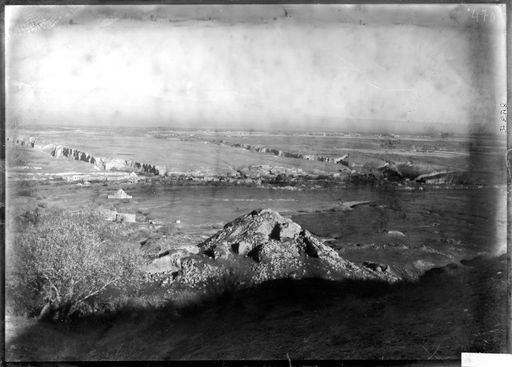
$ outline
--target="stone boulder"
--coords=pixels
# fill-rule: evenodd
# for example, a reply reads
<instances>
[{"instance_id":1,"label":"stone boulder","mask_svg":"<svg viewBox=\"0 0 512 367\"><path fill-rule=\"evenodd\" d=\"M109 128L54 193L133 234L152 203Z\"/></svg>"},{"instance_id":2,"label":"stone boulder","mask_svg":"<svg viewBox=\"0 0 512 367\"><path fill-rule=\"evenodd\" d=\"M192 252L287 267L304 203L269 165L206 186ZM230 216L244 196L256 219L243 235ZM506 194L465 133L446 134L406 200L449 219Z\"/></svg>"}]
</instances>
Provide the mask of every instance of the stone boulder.
<instances>
[{"instance_id":1,"label":"stone boulder","mask_svg":"<svg viewBox=\"0 0 512 367\"><path fill-rule=\"evenodd\" d=\"M167 273L165 272L175 273L181 269L181 260L191 254L186 251L181 249L177 249L175 250L170 250L165 252L145 266L144 269L146 272L151 274L158 273Z\"/></svg>"},{"instance_id":2,"label":"stone boulder","mask_svg":"<svg viewBox=\"0 0 512 367\"><path fill-rule=\"evenodd\" d=\"M389 266L384 264L380 264L368 261L362 263L362 265L374 271L381 272L386 272L390 270Z\"/></svg>"},{"instance_id":3,"label":"stone boulder","mask_svg":"<svg viewBox=\"0 0 512 367\"><path fill-rule=\"evenodd\" d=\"M298 236L302 229L299 225L281 216L277 212L268 209L264 210L257 210L241 217L225 225L223 230L208 239L198 246L202 249L204 254L213 258L228 257L233 254L247 254L260 244L268 242L273 239L278 241L282 238L293 239Z\"/></svg>"}]
</instances>

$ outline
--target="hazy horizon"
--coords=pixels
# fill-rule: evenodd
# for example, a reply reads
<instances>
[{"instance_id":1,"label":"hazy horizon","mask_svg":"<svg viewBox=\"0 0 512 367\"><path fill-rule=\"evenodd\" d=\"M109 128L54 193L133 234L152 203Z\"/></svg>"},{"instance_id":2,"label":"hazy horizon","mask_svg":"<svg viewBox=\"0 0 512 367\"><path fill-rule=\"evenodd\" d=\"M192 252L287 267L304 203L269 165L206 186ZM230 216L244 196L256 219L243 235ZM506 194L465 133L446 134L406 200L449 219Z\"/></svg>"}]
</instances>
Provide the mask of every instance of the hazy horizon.
<instances>
[{"instance_id":1,"label":"hazy horizon","mask_svg":"<svg viewBox=\"0 0 512 367\"><path fill-rule=\"evenodd\" d=\"M309 5L299 5L41 6L6 6L6 124L90 126L170 126L195 128L256 129L421 132L430 127L451 132L464 133L481 124L490 132L499 131L499 103L506 102L505 13L502 5Z\"/></svg>"}]
</instances>

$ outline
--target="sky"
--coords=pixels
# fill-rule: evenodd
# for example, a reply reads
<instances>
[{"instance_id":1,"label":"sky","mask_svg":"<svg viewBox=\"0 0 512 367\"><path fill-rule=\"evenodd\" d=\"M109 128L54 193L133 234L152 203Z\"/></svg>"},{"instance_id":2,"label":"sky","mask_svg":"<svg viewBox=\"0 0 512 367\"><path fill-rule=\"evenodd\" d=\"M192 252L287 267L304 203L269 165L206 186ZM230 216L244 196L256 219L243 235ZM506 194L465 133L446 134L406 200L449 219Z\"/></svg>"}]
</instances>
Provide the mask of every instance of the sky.
<instances>
[{"instance_id":1,"label":"sky","mask_svg":"<svg viewBox=\"0 0 512 367\"><path fill-rule=\"evenodd\" d=\"M147 126L261 129L308 129L422 131L431 126L460 133L481 125L492 132L499 127L499 104L506 101L505 34L505 8L501 5L310 5L293 5L23 6L6 6L6 123L77 126Z\"/></svg>"}]
</instances>

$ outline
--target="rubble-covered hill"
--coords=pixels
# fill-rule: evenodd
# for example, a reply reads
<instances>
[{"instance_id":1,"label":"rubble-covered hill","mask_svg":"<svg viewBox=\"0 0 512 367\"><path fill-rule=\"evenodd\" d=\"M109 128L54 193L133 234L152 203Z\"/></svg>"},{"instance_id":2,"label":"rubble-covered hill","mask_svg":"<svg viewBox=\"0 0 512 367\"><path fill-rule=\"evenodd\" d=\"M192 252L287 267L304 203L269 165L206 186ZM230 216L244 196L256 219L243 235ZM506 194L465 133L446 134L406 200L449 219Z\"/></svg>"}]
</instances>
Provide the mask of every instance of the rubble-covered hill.
<instances>
[{"instance_id":1,"label":"rubble-covered hill","mask_svg":"<svg viewBox=\"0 0 512 367\"><path fill-rule=\"evenodd\" d=\"M170 251L163 257L155 260L162 264L168 256L169 268L168 273L172 273L175 282L192 286L210 285L218 280L224 282L236 281L246 285L254 285L268 280L284 278L300 279L310 277L329 279L368 279L392 282L400 279L388 266L369 262L359 265L343 259L336 251L324 244L301 226L270 209L260 209L240 217L225 225L223 229L199 245L200 253L196 255L190 254L183 256L183 251L179 254L175 251Z\"/></svg>"}]
</instances>

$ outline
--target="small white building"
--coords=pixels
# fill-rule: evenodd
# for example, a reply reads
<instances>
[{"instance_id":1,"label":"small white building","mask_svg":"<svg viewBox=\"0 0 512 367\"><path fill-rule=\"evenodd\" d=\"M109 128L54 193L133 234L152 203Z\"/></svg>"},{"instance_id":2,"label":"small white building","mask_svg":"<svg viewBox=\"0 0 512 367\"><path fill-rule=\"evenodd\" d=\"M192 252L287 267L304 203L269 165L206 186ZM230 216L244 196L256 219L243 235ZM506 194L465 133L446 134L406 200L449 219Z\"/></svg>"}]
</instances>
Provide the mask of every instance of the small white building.
<instances>
[{"instance_id":1,"label":"small white building","mask_svg":"<svg viewBox=\"0 0 512 367\"><path fill-rule=\"evenodd\" d=\"M129 195L122 189L120 189L113 195L108 195L108 199L130 199L133 197Z\"/></svg>"}]
</instances>

